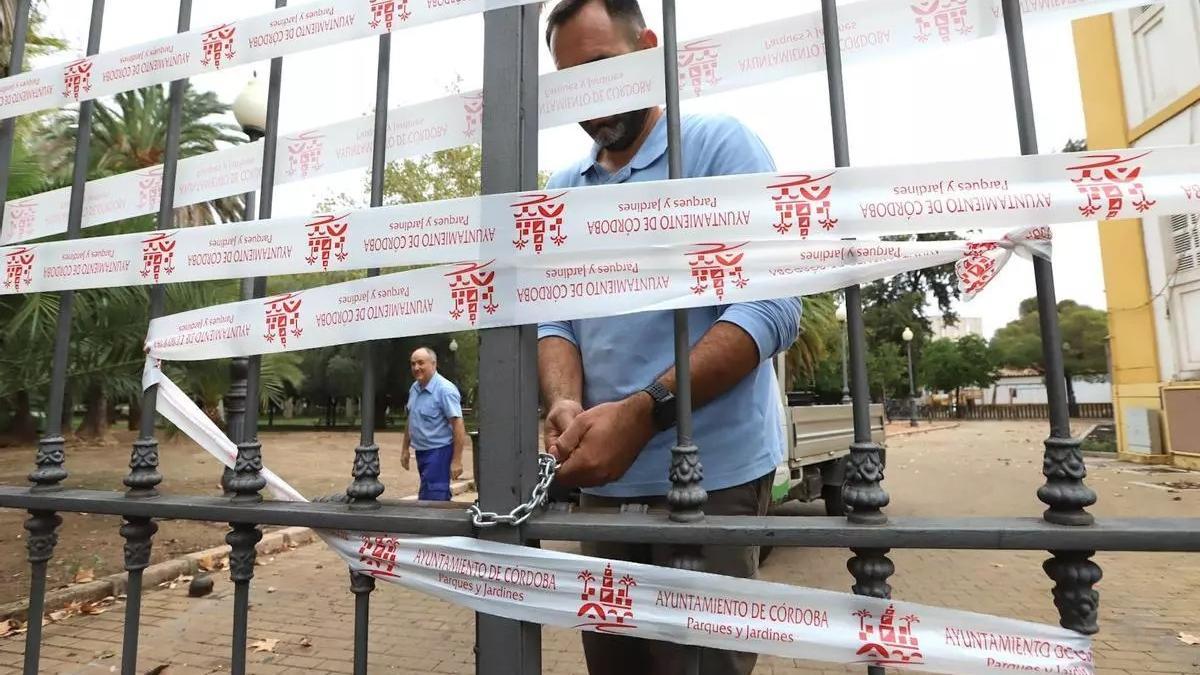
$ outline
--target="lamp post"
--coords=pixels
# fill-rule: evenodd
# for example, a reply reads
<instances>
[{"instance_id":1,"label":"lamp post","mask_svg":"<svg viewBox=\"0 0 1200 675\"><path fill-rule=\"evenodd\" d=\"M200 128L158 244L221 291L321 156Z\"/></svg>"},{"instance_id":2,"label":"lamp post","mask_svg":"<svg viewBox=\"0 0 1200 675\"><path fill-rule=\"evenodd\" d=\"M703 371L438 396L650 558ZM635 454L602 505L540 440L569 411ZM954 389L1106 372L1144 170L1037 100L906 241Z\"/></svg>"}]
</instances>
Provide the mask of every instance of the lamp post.
<instances>
[{"instance_id":1,"label":"lamp post","mask_svg":"<svg viewBox=\"0 0 1200 675\"><path fill-rule=\"evenodd\" d=\"M849 404L851 401L848 379L848 370L847 353L848 351L846 327L847 315L845 304L840 304L835 313L836 318L841 327L841 331L842 344L841 348L842 364L842 393L841 404Z\"/></svg>"},{"instance_id":2,"label":"lamp post","mask_svg":"<svg viewBox=\"0 0 1200 675\"><path fill-rule=\"evenodd\" d=\"M251 143L261 140L265 134L267 111L267 88L264 82L255 77L248 82L231 107L236 120ZM230 366L230 387L225 399L226 421L226 434L235 445L244 441L244 422L247 400L248 357L233 357ZM252 190L244 195L244 221L254 220L256 216L255 194ZM253 298L253 279L244 277L241 281L240 298L245 300ZM226 466L222 476L222 486L227 496L231 494L227 482L234 472Z\"/></svg>"},{"instance_id":3,"label":"lamp post","mask_svg":"<svg viewBox=\"0 0 1200 675\"><path fill-rule=\"evenodd\" d=\"M451 381L457 385L457 362L456 353L458 350L459 346L456 339L452 338L448 346L449 354L449 359L448 370L451 376Z\"/></svg>"},{"instance_id":4,"label":"lamp post","mask_svg":"<svg viewBox=\"0 0 1200 675\"><path fill-rule=\"evenodd\" d=\"M914 335L910 328L906 326L901 337L906 344L908 364L908 376L910 388L909 406L910 418L910 426L914 427L918 426L916 407L915 384L914 371L912 353L912 342Z\"/></svg>"}]
</instances>

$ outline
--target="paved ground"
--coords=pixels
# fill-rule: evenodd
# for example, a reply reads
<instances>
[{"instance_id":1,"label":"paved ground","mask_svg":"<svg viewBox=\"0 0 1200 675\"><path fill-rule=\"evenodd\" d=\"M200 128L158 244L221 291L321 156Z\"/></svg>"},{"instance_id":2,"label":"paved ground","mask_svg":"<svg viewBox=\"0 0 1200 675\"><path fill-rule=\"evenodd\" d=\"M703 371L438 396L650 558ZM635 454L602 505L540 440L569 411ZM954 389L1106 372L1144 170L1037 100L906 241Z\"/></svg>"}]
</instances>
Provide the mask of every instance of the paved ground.
<instances>
[{"instance_id":1,"label":"paved ground","mask_svg":"<svg viewBox=\"0 0 1200 675\"><path fill-rule=\"evenodd\" d=\"M1031 515L1042 511L1034 493L1040 482L1040 424L973 421L954 429L892 439L887 485L894 515ZM1106 576L1101 583L1102 629L1095 642L1100 673L1200 673L1200 646L1188 646L1178 638L1179 633L1200 634L1195 602L1200 595L1200 556L1176 554L1101 554L1096 557ZM251 638L277 641L271 650L252 654L251 673L351 673L352 599L344 566L320 544L278 556L258 569L252 592ZM1043 553L898 551L892 555L898 573L891 579L897 598L1050 623L1057 622L1047 580L1040 570ZM404 589L385 587L372 600L372 672L473 674L473 617L470 612ZM232 585L220 578L212 596L194 601L181 588L152 591L145 600L139 673L193 674L227 672ZM1197 474L1179 474L1092 459L1090 483L1099 494L1098 516L1200 516L1200 490L1168 491L1162 484L1179 481L1200 482ZM102 615L73 617L47 627L43 663L45 673L104 673L117 671L123 609L120 604ZM764 578L844 591L850 583L844 550L777 550L763 570ZM543 632L543 672L554 674L583 673L577 634L549 629ZM845 672L839 669L775 658L762 658L756 674ZM20 637L0 639L0 674L18 673L23 645Z\"/></svg>"}]
</instances>

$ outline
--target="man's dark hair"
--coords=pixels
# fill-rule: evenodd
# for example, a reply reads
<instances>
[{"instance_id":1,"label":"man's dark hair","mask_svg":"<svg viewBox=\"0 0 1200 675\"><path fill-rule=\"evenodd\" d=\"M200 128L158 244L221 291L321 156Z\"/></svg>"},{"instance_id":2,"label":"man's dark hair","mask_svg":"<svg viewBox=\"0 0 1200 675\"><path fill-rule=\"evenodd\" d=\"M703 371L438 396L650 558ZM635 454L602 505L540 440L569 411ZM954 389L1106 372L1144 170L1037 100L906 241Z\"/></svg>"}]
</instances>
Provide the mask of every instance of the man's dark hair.
<instances>
[{"instance_id":1,"label":"man's dark hair","mask_svg":"<svg viewBox=\"0 0 1200 675\"><path fill-rule=\"evenodd\" d=\"M602 2L610 18L625 22L630 28L630 41L636 41L640 31L646 27L645 21L638 0L562 0L549 14L547 20L546 38L547 46L550 46L551 36L554 30L571 19L585 6L591 2Z\"/></svg>"}]
</instances>

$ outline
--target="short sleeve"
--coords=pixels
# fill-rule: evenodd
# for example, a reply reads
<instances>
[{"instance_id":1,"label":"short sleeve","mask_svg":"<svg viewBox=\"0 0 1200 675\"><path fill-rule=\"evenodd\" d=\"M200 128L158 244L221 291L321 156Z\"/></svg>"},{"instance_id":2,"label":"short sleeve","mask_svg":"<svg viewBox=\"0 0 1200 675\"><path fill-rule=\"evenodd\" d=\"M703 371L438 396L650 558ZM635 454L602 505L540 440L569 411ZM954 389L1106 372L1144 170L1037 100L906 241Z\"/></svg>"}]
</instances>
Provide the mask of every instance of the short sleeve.
<instances>
[{"instance_id":1,"label":"short sleeve","mask_svg":"<svg viewBox=\"0 0 1200 675\"><path fill-rule=\"evenodd\" d=\"M797 339L802 311L802 302L800 298L783 298L781 299L732 304L724 311L719 320L737 325L749 334L756 344L761 362L787 349Z\"/></svg>"},{"instance_id":2,"label":"short sleeve","mask_svg":"<svg viewBox=\"0 0 1200 675\"><path fill-rule=\"evenodd\" d=\"M446 383L442 389L441 398L441 406L444 416L448 419L460 418L463 417L461 405L461 395L456 386L450 383Z\"/></svg>"},{"instance_id":3,"label":"short sleeve","mask_svg":"<svg viewBox=\"0 0 1200 675\"><path fill-rule=\"evenodd\" d=\"M572 325L570 321L553 321L538 323L538 340L550 337L559 337L568 341L578 346L578 342Z\"/></svg>"}]
</instances>

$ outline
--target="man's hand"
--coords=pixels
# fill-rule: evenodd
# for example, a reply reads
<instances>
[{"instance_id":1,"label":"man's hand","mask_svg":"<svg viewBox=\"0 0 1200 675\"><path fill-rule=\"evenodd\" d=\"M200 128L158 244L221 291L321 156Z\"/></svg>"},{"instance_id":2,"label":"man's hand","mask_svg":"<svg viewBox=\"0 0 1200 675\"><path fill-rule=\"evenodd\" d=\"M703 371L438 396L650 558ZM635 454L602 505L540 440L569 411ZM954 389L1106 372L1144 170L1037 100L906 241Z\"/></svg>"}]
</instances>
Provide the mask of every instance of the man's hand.
<instances>
[{"instance_id":1,"label":"man's hand","mask_svg":"<svg viewBox=\"0 0 1200 675\"><path fill-rule=\"evenodd\" d=\"M410 470L410 450L406 448L402 450L400 461L402 468L406 471Z\"/></svg>"},{"instance_id":2,"label":"man's hand","mask_svg":"<svg viewBox=\"0 0 1200 675\"><path fill-rule=\"evenodd\" d=\"M544 425L544 443L545 451L554 455L560 463L566 460L566 454L560 454L555 448L561 434L568 429L574 421L583 411L581 404L577 400L563 399L554 404L547 413Z\"/></svg>"},{"instance_id":3,"label":"man's hand","mask_svg":"<svg viewBox=\"0 0 1200 675\"><path fill-rule=\"evenodd\" d=\"M558 436L553 453L561 463L555 480L567 486L589 487L606 484L619 479L633 463L642 449L655 433L651 417L652 401L650 395L640 392L622 401L602 404L578 414L569 427Z\"/></svg>"},{"instance_id":4,"label":"man's hand","mask_svg":"<svg viewBox=\"0 0 1200 675\"><path fill-rule=\"evenodd\" d=\"M450 470L450 475L452 480L457 479L463 474L463 467L461 459L451 461Z\"/></svg>"}]
</instances>

